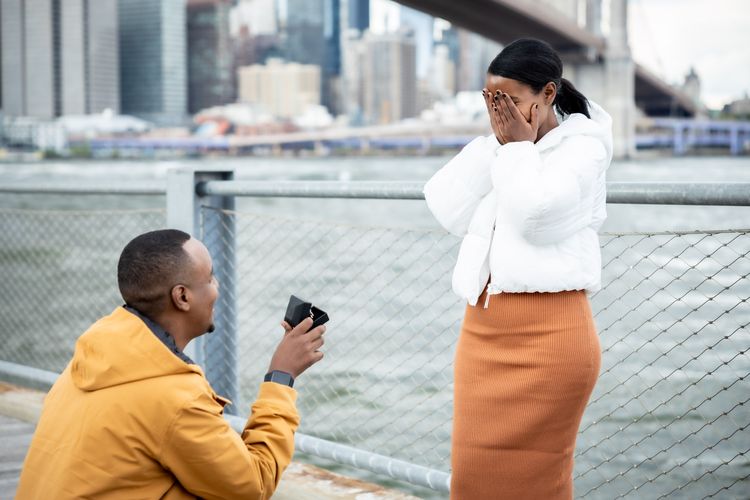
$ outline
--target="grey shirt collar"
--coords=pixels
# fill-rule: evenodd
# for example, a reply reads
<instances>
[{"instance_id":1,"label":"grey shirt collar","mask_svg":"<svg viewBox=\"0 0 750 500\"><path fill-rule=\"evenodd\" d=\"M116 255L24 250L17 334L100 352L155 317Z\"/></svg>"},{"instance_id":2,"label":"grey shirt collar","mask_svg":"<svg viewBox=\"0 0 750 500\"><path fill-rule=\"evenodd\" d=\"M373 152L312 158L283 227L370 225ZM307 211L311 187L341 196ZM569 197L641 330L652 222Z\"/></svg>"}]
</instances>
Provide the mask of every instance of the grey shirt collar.
<instances>
[{"instance_id":1,"label":"grey shirt collar","mask_svg":"<svg viewBox=\"0 0 750 500\"><path fill-rule=\"evenodd\" d=\"M195 364L187 355L178 348L174 339L170 334L157 324L145 316L135 309L127 305L122 306L129 312L135 315L145 323L146 325L152 332L172 353L185 362L189 364Z\"/></svg>"}]
</instances>

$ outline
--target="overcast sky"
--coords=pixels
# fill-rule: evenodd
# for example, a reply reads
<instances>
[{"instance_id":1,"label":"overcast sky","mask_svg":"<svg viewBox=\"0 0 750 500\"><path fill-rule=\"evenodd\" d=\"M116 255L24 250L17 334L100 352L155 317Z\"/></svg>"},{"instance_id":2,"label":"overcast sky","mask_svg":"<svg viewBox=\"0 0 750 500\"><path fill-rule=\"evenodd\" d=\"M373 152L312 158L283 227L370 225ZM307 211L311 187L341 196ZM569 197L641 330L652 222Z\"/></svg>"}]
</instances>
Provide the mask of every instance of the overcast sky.
<instances>
[{"instance_id":1,"label":"overcast sky","mask_svg":"<svg viewBox=\"0 0 750 500\"><path fill-rule=\"evenodd\" d=\"M693 65L702 81L702 99L710 107L719 107L729 101L741 98L745 92L750 92L750 0L629 0L629 30L631 47L634 59L671 83L682 82L685 75Z\"/></svg>"}]
</instances>

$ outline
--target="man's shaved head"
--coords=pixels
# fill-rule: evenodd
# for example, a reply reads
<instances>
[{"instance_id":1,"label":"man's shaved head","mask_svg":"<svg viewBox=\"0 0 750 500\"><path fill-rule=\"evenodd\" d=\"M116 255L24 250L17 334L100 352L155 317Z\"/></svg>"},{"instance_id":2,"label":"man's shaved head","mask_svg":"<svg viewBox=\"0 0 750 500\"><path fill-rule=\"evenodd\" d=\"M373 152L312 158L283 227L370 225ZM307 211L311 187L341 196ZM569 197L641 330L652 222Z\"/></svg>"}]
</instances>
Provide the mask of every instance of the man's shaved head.
<instances>
[{"instance_id":1,"label":"man's shaved head","mask_svg":"<svg viewBox=\"0 0 750 500\"><path fill-rule=\"evenodd\" d=\"M126 245L121 254L118 264L118 284L122 297L126 304L149 317L153 317L163 311L167 305L172 287L183 280L190 264L190 257L182 247L192 237L186 232L170 229L148 232L136 237Z\"/></svg>"}]
</instances>

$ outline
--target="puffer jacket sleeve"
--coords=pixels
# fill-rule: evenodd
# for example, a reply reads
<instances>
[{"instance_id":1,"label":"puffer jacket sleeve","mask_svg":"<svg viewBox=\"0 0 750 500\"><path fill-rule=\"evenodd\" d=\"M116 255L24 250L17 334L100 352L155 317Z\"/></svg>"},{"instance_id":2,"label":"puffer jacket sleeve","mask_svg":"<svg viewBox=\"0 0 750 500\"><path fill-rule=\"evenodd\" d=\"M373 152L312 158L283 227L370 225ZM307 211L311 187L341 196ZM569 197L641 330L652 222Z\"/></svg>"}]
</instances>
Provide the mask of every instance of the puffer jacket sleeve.
<instances>
[{"instance_id":1,"label":"puffer jacket sleeve","mask_svg":"<svg viewBox=\"0 0 750 500\"><path fill-rule=\"evenodd\" d=\"M251 499L269 499L279 482L282 473L291 461L294 449L294 433L299 423L299 417L295 407L296 390L271 382L266 382L261 385L259 396L252 407L252 411L241 437L230 426L222 416L222 407L208 394L204 392L183 408L174 419L166 436L160 459L163 466L171 471L184 488L194 495L207 499L244 498Z\"/></svg>"},{"instance_id":2,"label":"puffer jacket sleeve","mask_svg":"<svg viewBox=\"0 0 750 500\"><path fill-rule=\"evenodd\" d=\"M496 192L499 209L508 216L527 241L537 245L553 244L564 240L589 225L601 225L600 221L594 221L594 201L603 199L604 183L604 173L609 163L609 155L600 141L593 137L580 135L565 138L546 160L550 164L544 169L541 157L536 147L529 141L509 143L500 147L492 169L492 181Z\"/></svg>"},{"instance_id":3,"label":"puffer jacket sleeve","mask_svg":"<svg viewBox=\"0 0 750 500\"><path fill-rule=\"evenodd\" d=\"M466 233L473 214L483 197L492 190L490 168L499 144L494 136L480 136L470 142L429 180L424 188L425 199L429 208L439 223L448 231L462 238Z\"/></svg>"}]
</instances>

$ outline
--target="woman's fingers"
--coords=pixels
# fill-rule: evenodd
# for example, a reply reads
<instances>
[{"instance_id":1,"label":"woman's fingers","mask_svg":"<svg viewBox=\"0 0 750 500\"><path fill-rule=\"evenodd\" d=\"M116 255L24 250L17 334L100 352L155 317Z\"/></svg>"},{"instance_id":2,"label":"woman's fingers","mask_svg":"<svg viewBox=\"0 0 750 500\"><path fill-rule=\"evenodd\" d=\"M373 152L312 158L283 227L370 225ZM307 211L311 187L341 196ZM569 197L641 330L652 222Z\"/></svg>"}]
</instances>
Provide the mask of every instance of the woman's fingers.
<instances>
[{"instance_id":1,"label":"woman's fingers","mask_svg":"<svg viewBox=\"0 0 750 500\"><path fill-rule=\"evenodd\" d=\"M505 143L504 138L503 130L504 126L500 118L498 109L496 105L491 98L490 111L489 110L490 116L491 124L496 136L501 143Z\"/></svg>"},{"instance_id":2,"label":"woman's fingers","mask_svg":"<svg viewBox=\"0 0 750 500\"><path fill-rule=\"evenodd\" d=\"M500 132L503 133L504 128L508 126L504 116L502 112L497 104L493 103L493 117L498 127Z\"/></svg>"},{"instance_id":3,"label":"woman's fingers","mask_svg":"<svg viewBox=\"0 0 750 500\"><path fill-rule=\"evenodd\" d=\"M534 104L531 109L530 115L530 122L531 126L535 133L538 132L539 128L538 105L539 104Z\"/></svg>"},{"instance_id":4,"label":"woman's fingers","mask_svg":"<svg viewBox=\"0 0 750 500\"><path fill-rule=\"evenodd\" d=\"M506 112L505 107L502 96L499 96L496 102L497 112L503 124L503 125L507 127L511 125L510 115Z\"/></svg>"},{"instance_id":5,"label":"woman's fingers","mask_svg":"<svg viewBox=\"0 0 750 500\"><path fill-rule=\"evenodd\" d=\"M507 129L508 124L506 119L499 106L500 98L499 93L492 95L492 106L493 110L492 114L492 118L495 124L497 131L498 138L502 144L507 144L508 140Z\"/></svg>"},{"instance_id":6,"label":"woman's fingers","mask_svg":"<svg viewBox=\"0 0 750 500\"><path fill-rule=\"evenodd\" d=\"M498 119L499 123L503 126L507 126L507 118L502 110L501 105L502 100L500 95L501 94L497 93L491 97L493 97L493 109Z\"/></svg>"},{"instance_id":7,"label":"woman's fingers","mask_svg":"<svg viewBox=\"0 0 750 500\"><path fill-rule=\"evenodd\" d=\"M500 95L500 97L498 106L502 113L507 123L510 124L515 118L512 113L508 105L508 98L506 94Z\"/></svg>"},{"instance_id":8,"label":"woman's fingers","mask_svg":"<svg viewBox=\"0 0 750 500\"><path fill-rule=\"evenodd\" d=\"M493 133L497 139L501 144L504 143L502 136L499 129L499 122L496 117L496 112L494 108L494 100L492 99L492 95L490 91L485 88L481 90L482 92L491 126Z\"/></svg>"},{"instance_id":9,"label":"woman's fingers","mask_svg":"<svg viewBox=\"0 0 750 500\"><path fill-rule=\"evenodd\" d=\"M522 115L510 97L504 93L503 100L510 114L513 119L518 120L526 121L525 117Z\"/></svg>"},{"instance_id":10,"label":"woman's fingers","mask_svg":"<svg viewBox=\"0 0 750 500\"><path fill-rule=\"evenodd\" d=\"M494 102L492 98L492 94L487 90L483 88L483 94L488 113L492 122L493 119L493 114Z\"/></svg>"},{"instance_id":11,"label":"woman's fingers","mask_svg":"<svg viewBox=\"0 0 750 500\"><path fill-rule=\"evenodd\" d=\"M487 109L488 112L490 116L492 116L493 108L494 104L490 93L487 91L484 96Z\"/></svg>"}]
</instances>

